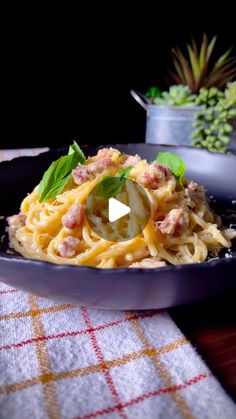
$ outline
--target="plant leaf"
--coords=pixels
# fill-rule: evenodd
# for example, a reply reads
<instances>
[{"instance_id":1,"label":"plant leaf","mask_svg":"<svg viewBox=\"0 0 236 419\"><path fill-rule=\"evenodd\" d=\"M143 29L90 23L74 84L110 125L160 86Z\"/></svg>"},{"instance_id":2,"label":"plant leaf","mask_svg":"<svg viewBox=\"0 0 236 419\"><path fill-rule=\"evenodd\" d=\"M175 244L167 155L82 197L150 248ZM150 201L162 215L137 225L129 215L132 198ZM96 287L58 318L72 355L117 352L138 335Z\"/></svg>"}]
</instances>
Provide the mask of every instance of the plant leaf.
<instances>
[{"instance_id":1,"label":"plant leaf","mask_svg":"<svg viewBox=\"0 0 236 419\"><path fill-rule=\"evenodd\" d=\"M230 47L226 52L219 57L214 66L214 68L218 68L220 67L226 63L227 59L232 51L233 49L233 47Z\"/></svg>"},{"instance_id":2,"label":"plant leaf","mask_svg":"<svg viewBox=\"0 0 236 419\"><path fill-rule=\"evenodd\" d=\"M216 84L219 88L224 86L227 82L233 79L236 75L236 69L235 67L227 71L227 68L214 74L214 76L210 75L209 78L208 78L205 86L209 88L209 87L216 86Z\"/></svg>"},{"instance_id":3,"label":"plant leaf","mask_svg":"<svg viewBox=\"0 0 236 419\"><path fill-rule=\"evenodd\" d=\"M168 68L165 75L165 79L168 84L173 84L174 81L174 84L183 84L183 82L177 74L173 71L169 69Z\"/></svg>"},{"instance_id":4,"label":"plant leaf","mask_svg":"<svg viewBox=\"0 0 236 419\"><path fill-rule=\"evenodd\" d=\"M41 199L38 201L41 202L46 201L50 199L51 198L53 198L59 194L65 187L69 181L71 176L69 173L69 175L55 182L50 188L47 193L42 194Z\"/></svg>"},{"instance_id":5,"label":"plant leaf","mask_svg":"<svg viewBox=\"0 0 236 419\"><path fill-rule=\"evenodd\" d=\"M213 51L214 49L215 44L217 39L217 36L214 36L209 44L207 48L206 55L206 59L208 63L210 59Z\"/></svg>"},{"instance_id":6,"label":"plant leaf","mask_svg":"<svg viewBox=\"0 0 236 419\"><path fill-rule=\"evenodd\" d=\"M213 53L217 40L217 36L213 36L209 42L208 37L204 32L199 52L195 39L191 38L191 43L187 44L188 55L184 54L179 48L172 49L174 71L168 70L167 79L170 83L181 84L187 84L193 93L198 93L200 88L204 86L206 87L215 85L215 87L222 87L225 85L225 81L229 81L233 79L235 64L235 57L229 58L232 51L232 47L226 51L216 60L212 60Z\"/></svg>"},{"instance_id":7,"label":"plant leaf","mask_svg":"<svg viewBox=\"0 0 236 419\"><path fill-rule=\"evenodd\" d=\"M217 38L216 36L212 38L212 39L209 45L208 40L206 33L203 34L203 39L201 47L199 60L200 70L201 70L199 76L197 83L195 85L195 92L198 92L201 86L206 86L206 82L205 79L207 75L208 71L209 63Z\"/></svg>"},{"instance_id":8,"label":"plant leaf","mask_svg":"<svg viewBox=\"0 0 236 419\"><path fill-rule=\"evenodd\" d=\"M76 142L70 146L68 155L62 156L51 164L44 174L42 179L39 185L39 202L47 201L49 199L54 197L62 191L70 180L72 170L76 167L78 163L82 163L86 160L84 154Z\"/></svg>"},{"instance_id":9,"label":"plant leaf","mask_svg":"<svg viewBox=\"0 0 236 419\"><path fill-rule=\"evenodd\" d=\"M183 83L181 84L186 84L187 81L186 80L185 76L179 63L177 59L174 59L173 61L174 67L175 65L176 70L181 82Z\"/></svg>"},{"instance_id":10,"label":"plant leaf","mask_svg":"<svg viewBox=\"0 0 236 419\"><path fill-rule=\"evenodd\" d=\"M188 54L189 52L189 57L193 73L195 83L198 80L200 72L199 62L198 60L198 56L193 50L189 44L187 44Z\"/></svg>"},{"instance_id":11,"label":"plant leaf","mask_svg":"<svg viewBox=\"0 0 236 419\"><path fill-rule=\"evenodd\" d=\"M104 199L108 199L115 196L120 193L123 187L125 182L124 179L117 177L107 176L98 184L95 190L95 195L98 196L102 197Z\"/></svg>"},{"instance_id":12,"label":"plant leaf","mask_svg":"<svg viewBox=\"0 0 236 419\"><path fill-rule=\"evenodd\" d=\"M184 175L186 171L186 166L184 161L178 156L173 153L169 152L162 152L157 155L157 156L155 161L160 164L169 168L172 172L178 181L181 187L183 188L183 181Z\"/></svg>"},{"instance_id":13,"label":"plant leaf","mask_svg":"<svg viewBox=\"0 0 236 419\"><path fill-rule=\"evenodd\" d=\"M221 73L232 68L233 69L231 70L236 69L236 57L232 57L230 58L229 58L223 63L219 66L218 67L214 66L208 77L209 78L210 78L216 75L218 76Z\"/></svg>"},{"instance_id":14,"label":"plant leaf","mask_svg":"<svg viewBox=\"0 0 236 419\"><path fill-rule=\"evenodd\" d=\"M192 47L192 49L195 55L198 62L199 65L199 55L197 46L196 42L193 37L191 37Z\"/></svg>"},{"instance_id":15,"label":"plant leaf","mask_svg":"<svg viewBox=\"0 0 236 419\"><path fill-rule=\"evenodd\" d=\"M70 145L68 154L70 155L71 154L75 153L75 157L79 160L81 161L79 162L83 164L85 162L86 158L83 152L76 141L73 141L75 142L71 145Z\"/></svg>"},{"instance_id":16,"label":"plant leaf","mask_svg":"<svg viewBox=\"0 0 236 419\"><path fill-rule=\"evenodd\" d=\"M129 175L132 169L132 167L128 167L123 169L122 169L117 172L116 176L122 178L127 178Z\"/></svg>"},{"instance_id":17,"label":"plant leaf","mask_svg":"<svg viewBox=\"0 0 236 419\"><path fill-rule=\"evenodd\" d=\"M182 68L186 81L190 88L192 91L192 89L194 82L192 73L187 60L179 48L175 48L177 49L173 49L173 53L179 62Z\"/></svg>"},{"instance_id":18,"label":"plant leaf","mask_svg":"<svg viewBox=\"0 0 236 419\"><path fill-rule=\"evenodd\" d=\"M201 71L204 67L205 65L206 51L207 53L208 40L207 36L204 32L203 36L203 40L201 46L199 58L199 63Z\"/></svg>"},{"instance_id":19,"label":"plant leaf","mask_svg":"<svg viewBox=\"0 0 236 419\"><path fill-rule=\"evenodd\" d=\"M152 88L151 86L147 92L146 92L145 96L148 98L157 98L162 96L161 90L156 86L152 86Z\"/></svg>"},{"instance_id":20,"label":"plant leaf","mask_svg":"<svg viewBox=\"0 0 236 419\"><path fill-rule=\"evenodd\" d=\"M128 167L117 172L116 177L112 176L107 176L99 183L95 189L95 195L98 196L102 197L104 199L108 199L112 197L114 197L120 193L122 189L125 184L126 179L129 175L131 170L132 170L132 167Z\"/></svg>"}]
</instances>

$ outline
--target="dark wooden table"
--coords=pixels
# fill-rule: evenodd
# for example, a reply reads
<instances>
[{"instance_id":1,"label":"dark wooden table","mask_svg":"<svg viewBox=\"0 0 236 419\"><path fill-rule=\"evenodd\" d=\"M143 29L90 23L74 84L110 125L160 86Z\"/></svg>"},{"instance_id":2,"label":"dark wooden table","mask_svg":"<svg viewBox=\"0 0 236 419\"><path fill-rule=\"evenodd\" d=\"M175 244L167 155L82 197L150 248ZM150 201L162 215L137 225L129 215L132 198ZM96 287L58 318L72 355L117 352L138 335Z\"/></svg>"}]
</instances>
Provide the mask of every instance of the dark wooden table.
<instances>
[{"instance_id":1,"label":"dark wooden table","mask_svg":"<svg viewBox=\"0 0 236 419\"><path fill-rule=\"evenodd\" d=\"M196 348L205 361L231 397L236 401L236 292L229 295L225 295L214 299L191 305L174 308L169 310L169 312L179 327Z\"/></svg>"}]
</instances>

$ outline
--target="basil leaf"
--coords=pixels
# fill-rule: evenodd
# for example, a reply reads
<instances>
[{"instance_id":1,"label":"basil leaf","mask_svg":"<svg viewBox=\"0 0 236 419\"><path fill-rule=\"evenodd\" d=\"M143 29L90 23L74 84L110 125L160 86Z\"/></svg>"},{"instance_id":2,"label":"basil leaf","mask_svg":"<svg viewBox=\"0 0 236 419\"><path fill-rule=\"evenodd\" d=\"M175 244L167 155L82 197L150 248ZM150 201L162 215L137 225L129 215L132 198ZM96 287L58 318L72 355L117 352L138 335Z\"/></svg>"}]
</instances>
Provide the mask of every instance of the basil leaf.
<instances>
[{"instance_id":1,"label":"basil leaf","mask_svg":"<svg viewBox=\"0 0 236 419\"><path fill-rule=\"evenodd\" d=\"M74 155L79 161L79 162L83 164L85 162L86 158L83 152L80 148L78 144L74 141L75 142L71 145L70 145L68 154L70 155L74 153Z\"/></svg>"},{"instance_id":2,"label":"basil leaf","mask_svg":"<svg viewBox=\"0 0 236 419\"><path fill-rule=\"evenodd\" d=\"M117 172L116 177L112 176L106 176L97 186L95 190L95 195L107 199L114 197L120 193L122 189L125 184L126 179L132 169L132 167L128 167Z\"/></svg>"},{"instance_id":3,"label":"basil leaf","mask_svg":"<svg viewBox=\"0 0 236 419\"><path fill-rule=\"evenodd\" d=\"M47 201L49 199L54 197L58 194L63 191L68 182L69 182L72 170L76 167L78 163L83 163L86 159L82 151L75 141L74 144L70 146L68 155L62 156L57 160L52 163L44 174L42 179L39 185L39 202Z\"/></svg>"},{"instance_id":4,"label":"basil leaf","mask_svg":"<svg viewBox=\"0 0 236 419\"><path fill-rule=\"evenodd\" d=\"M95 191L95 195L101 197L105 199L108 199L115 196L121 192L123 185L124 187L125 179L123 178L108 176L106 176L97 186Z\"/></svg>"},{"instance_id":5,"label":"basil leaf","mask_svg":"<svg viewBox=\"0 0 236 419\"><path fill-rule=\"evenodd\" d=\"M181 187L183 188L183 183L184 175L186 171L186 166L184 161L178 156L173 153L169 152L162 152L157 155L157 156L155 161L160 164L169 168L172 172L178 181Z\"/></svg>"},{"instance_id":6,"label":"basil leaf","mask_svg":"<svg viewBox=\"0 0 236 419\"><path fill-rule=\"evenodd\" d=\"M44 193L45 189L43 192L40 196L39 201L39 202L43 202L55 197L57 195L63 190L69 181L71 176L70 174L64 178L57 181L51 186L47 193Z\"/></svg>"},{"instance_id":7,"label":"basil leaf","mask_svg":"<svg viewBox=\"0 0 236 419\"><path fill-rule=\"evenodd\" d=\"M123 169L122 169L117 172L116 176L122 178L127 178L129 175L132 169L132 167L128 167Z\"/></svg>"}]
</instances>

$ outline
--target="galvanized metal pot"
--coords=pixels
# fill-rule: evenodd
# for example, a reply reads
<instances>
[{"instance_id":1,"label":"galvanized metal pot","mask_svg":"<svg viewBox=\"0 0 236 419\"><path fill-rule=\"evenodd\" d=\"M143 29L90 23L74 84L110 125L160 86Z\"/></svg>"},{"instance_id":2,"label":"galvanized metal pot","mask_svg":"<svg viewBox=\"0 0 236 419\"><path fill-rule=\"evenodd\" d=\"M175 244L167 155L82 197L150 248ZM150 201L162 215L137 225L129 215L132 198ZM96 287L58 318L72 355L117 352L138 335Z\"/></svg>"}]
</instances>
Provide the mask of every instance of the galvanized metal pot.
<instances>
[{"instance_id":1,"label":"galvanized metal pot","mask_svg":"<svg viewBox=\"0 0 236 419\"><path fill-rule=\"evenodd\" d=\"M131 90L131 94L136 101L145 109L147 115L146 118L146 134L145 139L146 143L158 144L183 145L191 146L194 118L195 114L200 112L201 108L193 106L169 107L171 106L160 106L153 104L146 99L144 95L133 90Z\"/></svg>"}]
</instances>

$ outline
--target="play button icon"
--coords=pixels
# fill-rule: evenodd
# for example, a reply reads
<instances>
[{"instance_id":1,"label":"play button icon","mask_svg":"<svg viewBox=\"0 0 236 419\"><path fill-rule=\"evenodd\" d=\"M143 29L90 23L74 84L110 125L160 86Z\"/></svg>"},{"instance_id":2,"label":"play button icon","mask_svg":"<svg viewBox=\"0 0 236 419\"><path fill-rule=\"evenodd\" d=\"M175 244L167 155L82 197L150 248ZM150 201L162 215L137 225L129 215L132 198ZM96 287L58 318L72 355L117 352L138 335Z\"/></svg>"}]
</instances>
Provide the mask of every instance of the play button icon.
<instances>
[{"instance_id":1,"label":"play button icon","mask_svg":"<svg viewBox=\"0 0 236 419\"><path fill-rule=\"evenodd\" d=\"M100 184L97 185L90 193L86 201L86 218L93 233L102 238L108 241L119 242L130 240L140 234L145 228L148 222L151 212L149 199L144 189L137 183L130 179L126 179L122 188L116 195L109 196L106 192L102 195L97 193Z\"/></svg>"},{"instance_id":2,"label":"play button icon","mask_svg":"<svg viewBox=\"0 0 236 419\"><path fill-rule=\"evenodd\" d=\"M108 214L109 222L113 222L130 213L131 209L126 205L116 199L112 198L110 198L108 204Z\"/></svg>"}]
</instances>

